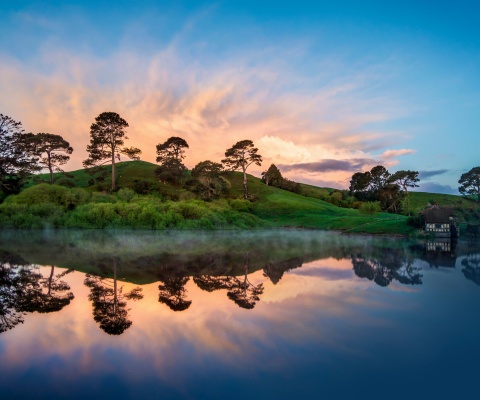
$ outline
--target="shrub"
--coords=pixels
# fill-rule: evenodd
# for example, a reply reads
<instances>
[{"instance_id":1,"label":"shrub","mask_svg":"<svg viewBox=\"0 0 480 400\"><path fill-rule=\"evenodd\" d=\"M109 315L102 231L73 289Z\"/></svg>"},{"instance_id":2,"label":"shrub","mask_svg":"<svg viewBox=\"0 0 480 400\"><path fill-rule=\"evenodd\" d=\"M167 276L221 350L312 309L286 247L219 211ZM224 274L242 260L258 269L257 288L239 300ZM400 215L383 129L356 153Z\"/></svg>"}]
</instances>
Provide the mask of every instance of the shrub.
<instances>
[{"instance_id":1,"label":"shrub","mask_svg":"<svg viewBox=\"0 0 480 400\"><path fill-rule=\"evenodd\" d=\"M128 188L123 188L119 190L116 195L117 197L120 201L129 202L134 198L135 194L135 193L132 189Z\"/></svg>"},{"instance_id":2,"label":"shrub","mask_svg":"<svg viewBox=\"0 0 480 400\"><path fill-rule=\"evenodd\" d=\"M378 202L365 202L360 206L359 210L361 214L373 214L381 211L380 203Z\"/></svg>"},{"instance_id":3,"label":"shrub","mask_svg":"<svg viewBox=\"0 0 480 400\"><path fill-rule=\"evenodd\" d=\"M62 177L55 180L55 184L60 186L64 186L70 188L76 187L76 183L75 183L74 179L66 177Z\"/></svg>"},{"instance_id":4,"label":"shrub","mask_svg":"<svg viewBox=\"0 0 480 400\"><path fill-rule=\"evenodd\" d=\"M245 212L251 212L253 209L253 205L250 201L241 199L234 199L229 202L232 209L236 211Z\"/></svg>"},{"instance_id":5,"label":"shrub","mask_svg":"<svg viewBox=\"0 0 480 400\"><path fill-rule=\"evenodd\" d=\"M94 192L92 195L91 201L95 203L115 203L116 201L116 197L112 195L104 193L98 192Z\"/></svg>"}]
</instances>

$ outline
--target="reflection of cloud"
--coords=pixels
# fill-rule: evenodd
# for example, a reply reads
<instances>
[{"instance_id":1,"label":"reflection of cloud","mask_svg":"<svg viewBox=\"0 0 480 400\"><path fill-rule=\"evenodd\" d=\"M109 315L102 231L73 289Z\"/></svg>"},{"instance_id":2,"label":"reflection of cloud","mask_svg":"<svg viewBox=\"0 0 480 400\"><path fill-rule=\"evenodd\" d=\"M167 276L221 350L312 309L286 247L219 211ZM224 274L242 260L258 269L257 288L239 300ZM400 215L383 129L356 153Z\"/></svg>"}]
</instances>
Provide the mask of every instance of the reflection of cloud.
<instances>
[{"instance_id":1,"label":"reflection of cloud","mask_svg":"<svg viewBox=\"0 0 480 400\"><path fill-rule=\"evenodd\" d=\"M427 179L432 177L435 176L444 174L448 172L448 170L444 169L440 170L424 171L419 171L419 178L422 179Z\"/></svg>"},{"instance_id":2,"label":"reflection of cloud","mask_svg":"<svg viewBox=\"0 0 480 400\"><path fill-rule=\"evenodd\" d=\"M444 185L437 183L431 182L427 182L425 183L419 182L419 186L415 191L429 192L432 193L453 194L454 194L458 195L459 193L457 189L449 185Z\"/></svg>"}]
</instances>

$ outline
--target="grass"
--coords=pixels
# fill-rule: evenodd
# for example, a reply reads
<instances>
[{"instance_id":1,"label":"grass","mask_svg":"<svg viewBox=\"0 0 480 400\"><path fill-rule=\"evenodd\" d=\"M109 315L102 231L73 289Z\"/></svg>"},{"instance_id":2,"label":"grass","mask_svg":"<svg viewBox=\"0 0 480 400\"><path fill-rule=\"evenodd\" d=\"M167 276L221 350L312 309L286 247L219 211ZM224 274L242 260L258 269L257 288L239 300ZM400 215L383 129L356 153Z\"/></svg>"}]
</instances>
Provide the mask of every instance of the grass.
<instances>
[{"instance_id":1,"label":"grass","mask_svg":"<svg viewBox=\"0 0 480 400\"><path fill-rule=\"evenodd\" d=\"M302 184L302 195L265 185L258 178L248 175L248 187L253 206L245 208L243 204L234 202L243 196L242 175L236 171L224 174L231 184L225 199L207 203L192 199L196 196L181 187L157 182L154 172L158 165L142 161L133 161L117 163L117 188L133 188L139 181L148 184L156 192L155 196L136 196L129 205L120 195L94 194L86 204L78 204L68 210L63 202L56 209L34 205L32 219L36 228L48 219L49 209L54 215L52 226L63 227L91 227L110 228L169 229L173 228L198 229L223 229L227 227L247 228L260 227L284 227L331 230L353 233L400 235L412 235L416 231L406 224L407 216L383 213L363 214L358 210L339 207L319 199L335 190L330 188L323 188ZM473 218L479 213L477 204L473 201L459 196L416 192L411 192L410 199L412 213L423 209L429 203L455 206L459 213L464 213L464 220ZM91 192L96 189L88 185L92 177L83 170L68 172L78 188L85 188ZM10 217L8 213L13 213L13 206L7 204L4 208L0 222L2 227L6 227L5 222ZM17 215L18 227L28 227L28 218L24 215ZM40 179L48 179L48 174L38 175ZM111 178L108 175L105 179L107 188ZM189 209L200 217L189 216ZM169 199L180 204L165 204ZM23 203L20 214L27 212ZM107 174L111 172L111 166L106 166ZM99 202L116 204L98 205ZM64 176L57 172L56 178Z\"/></svg>"}]
</instances>

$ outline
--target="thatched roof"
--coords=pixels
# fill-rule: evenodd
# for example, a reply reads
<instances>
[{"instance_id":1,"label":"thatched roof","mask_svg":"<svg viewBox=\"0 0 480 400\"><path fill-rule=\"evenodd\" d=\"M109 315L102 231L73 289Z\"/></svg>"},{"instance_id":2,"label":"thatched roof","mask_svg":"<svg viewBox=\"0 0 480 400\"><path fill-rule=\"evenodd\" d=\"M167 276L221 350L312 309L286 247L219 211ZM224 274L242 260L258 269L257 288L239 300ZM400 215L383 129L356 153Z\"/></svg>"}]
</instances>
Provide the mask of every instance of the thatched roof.
<instances>
[{"instance_id":1,"label":"thatched roof","mask_svg":"<svg viewBox=\"0 0 480 400\"><path fill-rule=\"evenodd\" d=\"M454 217L454 212L453 208L445 206L440 206L434 205L430 207L425 209L421 213L424 218L426 223L450 223L452 218Z\"/></svg>"}]
</instances>

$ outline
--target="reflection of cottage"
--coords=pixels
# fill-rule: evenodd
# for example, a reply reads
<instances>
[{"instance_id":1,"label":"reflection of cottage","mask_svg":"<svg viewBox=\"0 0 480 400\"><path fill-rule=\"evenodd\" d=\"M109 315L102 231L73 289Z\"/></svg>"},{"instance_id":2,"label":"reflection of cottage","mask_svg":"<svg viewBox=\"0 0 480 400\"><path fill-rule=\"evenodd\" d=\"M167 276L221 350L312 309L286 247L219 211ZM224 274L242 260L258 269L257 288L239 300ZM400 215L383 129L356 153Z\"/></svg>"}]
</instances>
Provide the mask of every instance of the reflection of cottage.
<instances>
[{"instance_id":1,"label":"reflection of cottage","mask_svg":"<svg viewBox=\"0 0 480 400\"><path fill-rule=\"evenodd\" d=\"M425 232L432 233L437 237L443 237L447 238L454 237L458 237L458 228L456 220L454 217L454 210L450 207L435 205L425 209L421 213L425 221Z\"/></svg>"}]
</instances>

